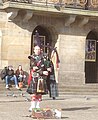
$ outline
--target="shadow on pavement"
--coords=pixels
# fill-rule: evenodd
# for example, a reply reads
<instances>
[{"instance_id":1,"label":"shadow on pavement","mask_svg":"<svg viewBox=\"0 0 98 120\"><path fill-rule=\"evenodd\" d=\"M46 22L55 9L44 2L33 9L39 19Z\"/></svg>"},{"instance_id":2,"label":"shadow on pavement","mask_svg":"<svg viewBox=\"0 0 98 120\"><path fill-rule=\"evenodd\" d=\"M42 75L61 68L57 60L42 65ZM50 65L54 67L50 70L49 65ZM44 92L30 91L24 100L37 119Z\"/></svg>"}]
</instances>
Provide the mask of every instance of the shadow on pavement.
<instances>
[{"instance_id":1,"label":"shadow on pavement","mask_svg":"<svg viewBox=\"0 0 98 120\"><path fill-rule=\"evenodd\" d=\"M61 119L65 119L70 117L61 117Z\"/></svg>"},{"instance_id":2,"label":"shadow on pavement","mask_svg":"<svg viewBox=\"0 0 98 120\"><path fill-rule=\"evenodd\" d=\"M38 118L34 118L30 116L32 115L28 115L24 116L21 117L27 117L35 119L36 119ZM61 117L61 119L66 119L70 117L68 117ZM52 119L57 120L56 118L55 118L47 118L51 120L51 119L54 120ZM58 119L59 119L59 118L58 117ZM38 120L39 120L40 119L38 119ZM42 118L42 120L43 120L43 119Z\"/></svg>"},{"instance_id":3,"label":"shadow on pavement","mask_svg":"<svg viewBox=\"0 0 98 120\"><path fill-rule=\"evenodd\" d=\"M54 99L55 100L53 101L58 100L66 100L63 98L58 98ZM52 98L47 98L45 99L46 98L42 99L46 101L47 100L53 100Z\"/></svg>"},{"instance_id":4,"label":"shadow on pavement","mask_svg":"<svg viewBox=\"0 0 98 120\"><path fill-rule=\"evenodd\" d=\"M91 107L82 107L78 108L62 108L62 111L70 111L83 110L87 110L93 108Z\"/></svg>"}]
</instances>

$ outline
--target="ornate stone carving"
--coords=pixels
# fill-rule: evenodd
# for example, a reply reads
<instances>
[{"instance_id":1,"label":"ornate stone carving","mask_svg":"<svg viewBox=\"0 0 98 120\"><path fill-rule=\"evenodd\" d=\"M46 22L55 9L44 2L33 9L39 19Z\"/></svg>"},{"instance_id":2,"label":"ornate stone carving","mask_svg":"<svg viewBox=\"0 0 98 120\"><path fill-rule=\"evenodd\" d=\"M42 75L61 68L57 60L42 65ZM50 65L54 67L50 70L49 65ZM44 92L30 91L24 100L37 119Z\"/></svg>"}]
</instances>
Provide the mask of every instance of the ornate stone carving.
<instances>
[{"instance_id":1,"label":"ornate stone carving","mask_svg":"<svg viewBox=\"0 0 98 120\"><path fill-rule=\"evenodd\" d=\"M79 0L79 4L82 6L86 6L85 5L87 2L87 0Z\"/></svg>"},{"instance_id":2,"label":"ornate stone carving","mask_svg":"<svg viewBox=\"0 0 98 120\"><path fill-rule=\"evenodd\" d=\"M10 21L14 19L17 15L18 13L18 9L12 9L14 10L11 9L6 11L8 12L7 15L8 21Z\"/></svg>"},{"instance_id":3,"label":"ornate stone carving","mask_svg":"<svg viewBox=\"0 0 98 120\"><path fill-rule=\"evenodd\" d=\"M29 19L32 18L33 14L33 11L27 10L26 9L26 13L23 19L23 22L28 22Z\"/></svg>"},{"instance_id":4,"label":"ornate stone carving","mask_svg":"<svg viewBox=\"0 0 98 120\"><path fill-rule=\"evenodd\" d=\"M92 0L91 3L91 4L94 8L98 7L98 0Z\"/></svg>"},{"instance_id":5,"label":"ornate stone carving","mask_svg":"<svg viewBox=\"0 0 98 120\"><path fill-rule=\"evenodd\" d=\"M78 26L81 27L88 23L89 19L89 17L84 17L82 18L80 19L82 20L79 20Z\"/></svg>"},{"instance_id":6,"label":"ornate stone carving","mask_svg":"<svg viewBox=\"0 0 98 120\"><path fill-rule=\"evenodd\" d=\"M76 15L70 15L69 17L65 19L65 26L69 26L71 24L75 21Z\"/></svg>"}]
</instances>

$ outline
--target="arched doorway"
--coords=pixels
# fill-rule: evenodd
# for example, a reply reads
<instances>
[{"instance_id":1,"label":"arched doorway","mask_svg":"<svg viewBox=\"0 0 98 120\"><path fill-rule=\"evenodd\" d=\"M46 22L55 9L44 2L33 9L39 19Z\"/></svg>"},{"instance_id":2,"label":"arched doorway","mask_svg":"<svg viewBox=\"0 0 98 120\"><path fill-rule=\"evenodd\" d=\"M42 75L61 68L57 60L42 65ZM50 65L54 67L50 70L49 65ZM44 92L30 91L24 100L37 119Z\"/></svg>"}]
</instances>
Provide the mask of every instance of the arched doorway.
<instances>
[{"instance_id":1,"label":"arched doorway","mask_svg":"<svg viewBox=\"0 0 98 120\"><path fill-rule=\"evenodd\" d=\"M58 34L56 30L55 31L55 27L51 26L45 27L43 25L39 25L33 30L31 40L31 55L33 53L34 43L34 37L36 34L36 30L38 32L40 39L40 40L45 41L41 43L45 43L43 44L47 47L44 47L43 51L44 49L44 52L48 53L48 55L50 58L51 50L53 50L54 47L55 49L60 46L56 46L58 45L56 44L58 39ZM57 70L54 66L55 74L56 78L55 78L58 83L58 68Z\"/></svg>"},{"instance_id":2,"label":"arched doorway","mask_svg":"<svg viewBox=\"0 0 98 120\"><path fill-rule=\"evenodd\" d=\"M98 52L98 39L97 32L96 31L92 31L87 35L86 42L86 48L85 63L85 82L88 83L98 83L98 54L97 56Z\"/></svg>"},{"instance_id":3,"label":"arched doorway","mask_svg":"<svg viewBox=\"0 0 98 120\"><path fill-rule=\"evenodd\" d=\"M50 52L47 50L49 50L47 46L52 46L52 37L49 30L48 29L44 27L39 25L40 26L37 26L34 30L32 34L31 43L31 55L33 52L34 42L36 38L36 33L37 33L41 43L43 45L43 49L45 53Z\"/></svg>"}]
</instances>

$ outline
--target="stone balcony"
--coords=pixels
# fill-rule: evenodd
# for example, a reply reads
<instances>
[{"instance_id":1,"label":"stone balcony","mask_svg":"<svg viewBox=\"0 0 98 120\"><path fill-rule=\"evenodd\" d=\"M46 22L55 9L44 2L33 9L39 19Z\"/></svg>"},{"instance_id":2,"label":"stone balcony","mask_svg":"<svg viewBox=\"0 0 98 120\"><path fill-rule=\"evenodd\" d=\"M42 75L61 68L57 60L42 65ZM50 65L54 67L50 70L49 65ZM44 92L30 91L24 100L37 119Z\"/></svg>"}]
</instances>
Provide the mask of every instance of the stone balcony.
<instances>
[{"instance_id":1,"label":"stone balcony","mask_svg":"<svg viewBox=\"0 0 98 120\"><path fill-rule=\"evenodd\" d=\"M61 8L69 8L82 9L89 10L87 9L92 10L98 10L98 0L4 0L1 2L5 3L9 1L11 3L15 2L28 4L32 4L33 6L37 6L35 5L40 6L45 6L43 7L48 6L52 6L56 7L60 9Z\"/></svg>"},{"instance_id":2,"label":"stone balcony","mask_svg":"<svg viewBox=\"0 0 98 120\"><path fill-rule=\"evenodd\" d=\"M47 15L55 17L60 17L65 18L65 26L69 26L71 23L75 22L76 19L80 19L79 22L80 20L79 26L82 26L88 23L89 20L98 20L98 4L97 0L4 0L0 0L0 7L1 11L2 9L6 11L7 13L8 20L13 20L18 16L20 15L22 17L23 21L24 22L28 22L33 16L34 15L42 15L47 16Z\"/></svg>"}]
</instances>

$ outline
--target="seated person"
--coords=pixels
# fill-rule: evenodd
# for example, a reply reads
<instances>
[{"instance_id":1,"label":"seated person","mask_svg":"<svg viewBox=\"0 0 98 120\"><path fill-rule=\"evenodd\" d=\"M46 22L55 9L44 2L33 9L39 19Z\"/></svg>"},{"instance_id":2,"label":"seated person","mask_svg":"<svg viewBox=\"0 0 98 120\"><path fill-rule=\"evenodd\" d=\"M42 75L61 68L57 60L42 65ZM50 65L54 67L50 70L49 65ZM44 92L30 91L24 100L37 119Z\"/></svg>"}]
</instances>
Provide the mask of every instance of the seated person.
<instances>
[{"instance_id":1,"label":"seated person","mask_svg":"<svg viewBox=\"0 0 98 120\"><path fill-rule=\"evenodd\" d=\"M8 67L7 66L2 69L0 74L1 80L5 80L5 79L7 72Z\"/></svg>"},{"instance_id":2,"label":"seated person","mask_svg":"<svg viewBox=\"0 0 98 120\"><path fill-rule=\"evenodd\" d=\"M8 66L8 67L5 79L6 85L7 90L9 87L9 83L10 79L12 82L13 80L17 89L21 89L18 87L18 83L16 75L14 73L13 66Z\"/></svg>"},{"instance_id":3,"label":"seated person","mask_svg":"<svg viewBox=\"0 0 98 120\"><path fill-rule=\"evenodd\" d=\"M22 65L19 65L18 68L15 73L18 80L18 82L22 82L25 83L26 81L26 74L25 76L24 72L22 68Z\"/></svg>"}]
</instances>

